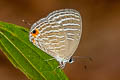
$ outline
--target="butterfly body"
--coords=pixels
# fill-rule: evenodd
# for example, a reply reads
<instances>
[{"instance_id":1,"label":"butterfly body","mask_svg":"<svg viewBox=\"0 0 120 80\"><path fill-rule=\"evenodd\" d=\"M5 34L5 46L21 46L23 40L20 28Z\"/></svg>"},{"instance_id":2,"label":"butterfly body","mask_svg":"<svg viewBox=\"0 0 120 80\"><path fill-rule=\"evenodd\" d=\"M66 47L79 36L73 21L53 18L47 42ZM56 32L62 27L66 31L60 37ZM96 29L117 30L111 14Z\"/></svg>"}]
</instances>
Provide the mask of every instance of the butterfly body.
<instances>
[{"instance_id":1,"label":"butterfly body","mask_svg":"<svg viewBox=\"0 0 120 80\"><path fill-rule=\"evenodd\" d=\"M29 38L32 43L33 41L33 44L39 48L44 51L48 54L52 56L63 66L65 66L65 63L69 61L71 57L74 53L77 48L81 37L82 29L82 20L80 15L78 11L71 9L60 9L62 10L58 10L54 11L51 13L46 17L41 19L32 25L30 32Z\"/></svg>"}]
</instances>

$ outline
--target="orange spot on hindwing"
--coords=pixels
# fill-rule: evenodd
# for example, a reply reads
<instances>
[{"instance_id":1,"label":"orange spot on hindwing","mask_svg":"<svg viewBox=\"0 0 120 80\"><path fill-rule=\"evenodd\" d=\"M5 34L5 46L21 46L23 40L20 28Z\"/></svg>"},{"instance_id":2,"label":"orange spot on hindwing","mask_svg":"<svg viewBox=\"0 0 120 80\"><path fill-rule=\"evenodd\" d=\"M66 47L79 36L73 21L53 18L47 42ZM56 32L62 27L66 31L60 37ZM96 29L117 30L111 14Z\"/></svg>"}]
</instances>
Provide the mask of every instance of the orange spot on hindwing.
<instances>
[{"instance_id":1,"label":"orange spot on hindwing","mask_svg":"<svg viewBox=\"0 0 120 80\"><path fill-rule=\"evenodd\" d=\"M35 40L33 38L32 42L35 43Z\"/></svg>"},{"instance_id":2,"label":"orange spot on hindwing","mask_svg":"<svg viewBox=\"0 0 120 80\"><path fill-rule=\"evenodd\" d=\"M32 36L36 37L39 33L39 31L40 30L36 29L32 32Z\"/></svg>"}]
</instances>

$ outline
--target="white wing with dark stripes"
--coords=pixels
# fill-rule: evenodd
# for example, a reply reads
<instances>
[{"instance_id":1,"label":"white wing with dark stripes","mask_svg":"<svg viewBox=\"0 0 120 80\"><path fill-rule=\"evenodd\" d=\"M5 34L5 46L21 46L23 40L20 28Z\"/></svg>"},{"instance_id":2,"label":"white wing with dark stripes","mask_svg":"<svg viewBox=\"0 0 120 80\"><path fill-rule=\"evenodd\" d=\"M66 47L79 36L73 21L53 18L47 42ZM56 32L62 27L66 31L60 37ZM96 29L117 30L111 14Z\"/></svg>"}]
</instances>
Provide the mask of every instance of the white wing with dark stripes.
<instances>
[{"instance_id":1,"label":"white wing with dark stripes","mask_svg":"<svg viewBox=\"0 0 120 80\"><path fill-rule=\"evenodd\" d=\"M32 33L32 30L37 29L39 30L39 33L35 39L37 41L34 44L41 49L52 56L56 58L60 57L61 58L67 60L69 60L72 55L73 55L75 51L78 46L80 39L82 31L82 20L79 12L75 10L71 9L61 9L63 10L58 10L51 13L45 18L42 19L38 21L34 24L33 25L31 29L31 31ZM31 38L31 35L30 36Z\"/></svg>"}]
</instances>

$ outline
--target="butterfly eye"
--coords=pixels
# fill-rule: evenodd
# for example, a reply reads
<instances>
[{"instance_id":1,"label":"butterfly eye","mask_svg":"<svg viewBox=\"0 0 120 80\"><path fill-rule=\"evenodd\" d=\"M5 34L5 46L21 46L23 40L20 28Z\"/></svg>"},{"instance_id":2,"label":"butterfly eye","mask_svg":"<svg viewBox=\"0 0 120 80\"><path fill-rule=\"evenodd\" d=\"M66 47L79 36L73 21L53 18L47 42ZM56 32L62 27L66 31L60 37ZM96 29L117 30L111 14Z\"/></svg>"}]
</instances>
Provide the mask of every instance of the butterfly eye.
<instances>
[{"instance_id":1,"label":"butterfly eye","mask_svg":"<svg viewBox=\"0 0 120 80\"><path fill-rule=\"evenodd\" d=\"M73 63L74 62L73 58L70 58L69 63Z\"/></svg>"}]
</instances>

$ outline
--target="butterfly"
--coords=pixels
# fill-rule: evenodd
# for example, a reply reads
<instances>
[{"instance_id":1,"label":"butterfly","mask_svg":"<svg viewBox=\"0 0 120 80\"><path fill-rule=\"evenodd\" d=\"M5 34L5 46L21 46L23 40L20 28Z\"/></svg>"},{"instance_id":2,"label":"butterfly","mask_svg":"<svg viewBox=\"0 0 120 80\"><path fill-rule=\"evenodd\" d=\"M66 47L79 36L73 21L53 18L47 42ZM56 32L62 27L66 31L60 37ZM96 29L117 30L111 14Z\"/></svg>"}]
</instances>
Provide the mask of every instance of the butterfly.
<instances>
[{"instance_id":1,"label":"butterfly","mask_svg":"<svg viewBox=\"0 0 120 80\"><path fill-rule=\"evenodd\" d=\"M82 19L80 14L77 10L71 9L62 9L51 12L47 17L41 19L33 24L30 30L29 35L29 40L36 46L45 52L50 55L54 58L60 63L60 67L63 68L64 68L66 63L72 63L73 61L73 60L72 56L77 48L80 41L81 36L82 32Z\"/></svg>"}]
</instances>

